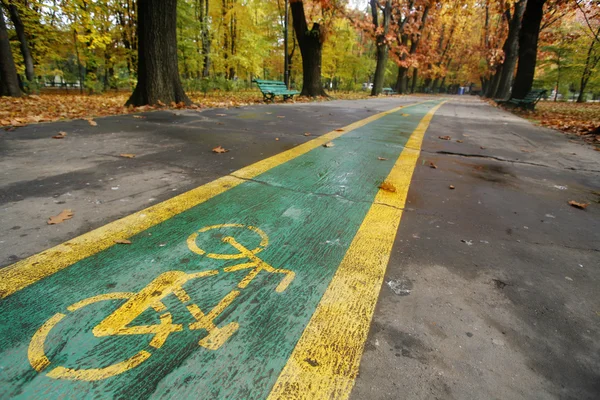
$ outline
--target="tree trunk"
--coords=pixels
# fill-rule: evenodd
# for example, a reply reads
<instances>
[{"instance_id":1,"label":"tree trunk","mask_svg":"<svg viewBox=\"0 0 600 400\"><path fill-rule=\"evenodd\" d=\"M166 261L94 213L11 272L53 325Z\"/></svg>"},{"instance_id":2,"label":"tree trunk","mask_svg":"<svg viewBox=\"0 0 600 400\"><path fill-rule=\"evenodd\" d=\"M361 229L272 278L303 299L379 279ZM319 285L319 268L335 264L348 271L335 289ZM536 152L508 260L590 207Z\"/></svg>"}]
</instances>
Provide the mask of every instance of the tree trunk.
<instances>
[{"instance_id":1,"label":"tree trunk","mask_svg":"<svg viewBox=\"0 0 600 400\"><path fill-rule=\"evenodd\" d=\"M396 91L401 94L403 94L407 93L408 89L408 68L406 67L400 66L399 69L396 84Z\"/></svg>"},{"instance_id":2,"label":"tree trunk","mask_svg":"<svg viewBox=\"0 0 600 400\"><path fill-rule=\"evenodd\" d=\"M508 36L503 47L505 54L505 59L501 71L501 75L499 80L498 87L494 95L495 98L506 99L510 96L510 90L519 52L519 34L521 27L521 21L526 6L527 0L521 0L515 3L512 19L510 20Z\"/></svg>"},{"instance_id":3,"label":"tree trunk","mask_svg":"<svg viewBox=\"0 0 600 400\"><path fill-rule=\"evenodd\" d=\"M537 52L539 32L543 14L543 8L546 0L528 0L524 13L519 36L519 48L518 53L519 55L517 73L513 85L512 98L523 99L532 89L537 58Z\"/></svg>"},{"instance_id":4,"label":"tree trunk","mask_svg":"<svg viewBox=\"0 0 600 400\"><path fill-rule=\"evenodd\" d=\"M321 84L321 75L322 53L321 28L319 23L314 23L310 31L307 24L302 0L292 0L290 4L293 20L293 24L301 54L303 67L303 87L300 95L313 97L322 96L327 96Z\"/></svg>"},{"instance_id":5,"label":"tree trunk","mask_svg":"<svg viewBox=\"0 0 600 400\"><path fill-rule=\"evenodd\" d=\"M386 1L383 10L383 19L380 26L378 23L378 11L379 3L375 0L371 0L370 2L374 28L376 30L381 28L381 33L376 35L376 58L377 62L373 82L373 86L371 94L373 96L379 95L382 92L389 49L386 41L386 37L389 31L389 24L391 17L391 1Z\"/></svg>"},{"instance_id":6,"label":"tree trunk","mask_svg":"<svg viewBox=\"0 0 600 400\"><path fill-rule=\"evenodd\" d=\"M413 70L413 74L412 83L411 93L415 93L416 89L418 73L418 68L414 68Z\"/></svg>"},{"instance_id":7,"label":"tree trunk","mask_svg":"<svg viewBox=\"0 0 600 400\"><path fill-rule=\"evenodd\" d=\"M492 78L488 81L488 86L487 90L485 94L485 97L490 98L494 98L495 94L498 90L500 79L502 74L503 66L504 65L499 65L495 73Z\"/></svg>"},{"instance_id":8,"label":"tree trunk","mask_svg":"<svg viewBox=\"0 0 600 400\"><path fill-rule=\"evenodd\" d=\"M16 69L9 40L3 13L0 11L0 96L5 96L20 97L22 94L20 87Z\"/></svg>"},{"instance_id":9,"label":"tree trunk","mask_svg":"<svg viewBox=\"0 0 600 400\"><path fill-rule=\"evenodd\" d=\"M136 106L156 104L160 101L166 104L183 102L187 105L192 103L185 93L182 87L178 70L176 25L177 13L177 0L138 0L138 80L136 88L126 104Z\"/></svg>"},{"instance_id":10,"label":"tree trunk","mask_svg":"<svg viewBox=\"0 0 600 400\"><path fill-rule=\"evenodd\" d=\"M586 87L588 82L592 75L593 71L600 60L600 55L594 54L594 48L597 43L598 39L596 38L600 37L600 26L595 34L592 30L593 37L587 52L586 61L583 72L581 78L580 85L580 89L577 101L577 103L581 103L585 102L584 93Z\"/></svg>"},{"instance_id":11,"label":"tree trunk","mask_svg":"<svg viewBox=\"0 0 600 400\"><path fill-rule=\"evenodd\" d=\"M25 66L25 71L26 79L31 82L35 80L34 63L30 50L27 38L25 34L25 28L20 17L17 6L11 2L8 6L8 11L9 11L11 20L14 26L16 31L17 37L20 43L20 48L23 58Z\"/></svg>"},{"instance_id":12,"label":"tree trunk","mask_svg":"<svg viewBox=\"0 0 600 400\"><path fill-rule=\"evenodd\" d=\"M378 43L376 51L377 62L373 82L373 86L371 94L373 96L377 96L382 92L388 55L388 46L384 43Z\"/></svg>"}]
</instances>

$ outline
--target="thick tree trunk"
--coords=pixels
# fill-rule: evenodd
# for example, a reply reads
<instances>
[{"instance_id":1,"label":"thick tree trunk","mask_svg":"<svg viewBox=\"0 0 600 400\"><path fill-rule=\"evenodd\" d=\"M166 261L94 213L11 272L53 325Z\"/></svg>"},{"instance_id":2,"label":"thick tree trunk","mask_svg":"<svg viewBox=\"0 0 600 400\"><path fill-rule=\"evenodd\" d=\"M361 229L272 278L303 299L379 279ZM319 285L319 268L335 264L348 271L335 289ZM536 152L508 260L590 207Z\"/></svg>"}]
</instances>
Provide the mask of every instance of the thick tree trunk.
<instances>
[{"instance_id":1,"label":"thick tree trunk","mask_svg":"<svg viewBox=\"0 0 600 400\"><path fill-rule=\"evenodd\" d=\"M385 72L388 56L388 46L383 43L379 44L378 42L376 53L377 60L375 72L373 82L373 86L371 94L372 96L376 96L381 94L383 87Z\"/></svg>"},{"instance_id":2,"label":"thick tree trunk","mask_svg":"<svg viewBox=\"0 0 600 400\"><path fill-rule=\"evenodd\" d=\"M126 104L136 106L157 104L161 102L168 104L172 102L190 104L192 103L185 93L182 87L178 70L176 23L177 0L138 0L138 80L136 88Z\"/></svg>"},{"instance_id":3,"label":"thick tree trunk","mask_svg":"<svg viewBox=\"0 0 600 400\"><path fill-rule=\"evenodd\" d=\"M413 70L412 85L411 89L411 93L415 93L416 91L417 80L418 74L418 68L414 68Z\"/></svg>"},{"instance_id":4,"label":"thick tree trunk","mask_svg":"<svg viewBox=\"0 0 600 400\"><path fill-rule=\"evenodd\" d=\"M510 90L518 57L519 47L519 34L521 27L521 22L526 5L527 0L521 0L515 3L514 10L509 26L509 32L503 48L505 55L505 59L503 64L497 90L494 95L495 98L502 99L507 99L510 95Z\"/></svg>"},{"instance_id":5,"label":"thick tree trunk","mask_svg":"<svg viewBox=\"0 0 600 400\"><path fill-rule=\"evenodd\" d=\"M34 63L30 50L27 38L25 34L25 28L20 17L17 6L11 2L8 7L9 12L11 20L15 28L16 33L18 39L20 43L20 49L24 60L25 68L26 79L31 82L35 80Z\"/></svg>"},{"instance_id":6,"label":"thick tree trunk","mask_svg":"<svg viewBox=\"0 0 600 400\"><path fill-rule=\"evenodd\" d=\"M292 0L290 4L293 20L293 24L300 49L303 67L303 84L301 96L308 96L312 97L323 96L327 96L322 86L321 81L322 50L321 31L320 24L314 23L310 31L306 22L303 3L301 0Z\"/></svg>"},{"instance_id":7,"label":"thick tree trunk","mask_svg":"<svg viewBox=\"0 0 600 400\"><path fill-rule=\"evenodd\" d=\"M519 36L519 48L518 53L519 55L517 73L513 85L512 98L523 99L532 89L537 58L537 52L539 32L543 14L543 10L546 0L528 0L524 13Z\"/></svg>"},{"instance_id":8,"label":"thick tree trunk","mask_svg":"<svg viewBox=\"0 0 600 400\"><path fill-rule=\"evenodd\" d=\"M503 67L502 65L499 65L495 73L488 82L488 87L485 93L485 97L490 98L494 98L495 94L496 93L498 89Z\"/></svg>"},{"instance_id":9,"label":"thick tree trunk","mask_svg":"<svg viewBox=\"0 0 600 400\"><path fill-rule=\"evenodd\" d=\"M407 93L408 89L408 68L406 67L400 66L399 69L396 84L396 91L401 94L403 94Z\"/></svg>"},{"instance_id":10,"label":"thick tree trunk","mask_svg":"<svg viewBox=\"0 0 600 400\"><path fill-rule=\"evenodd\" d=\"M5 96L20 97L22 94L20 87L16 69L9 40L6 26L3 14L0 9L0 96Z\"/></svg>"}]
</instances>

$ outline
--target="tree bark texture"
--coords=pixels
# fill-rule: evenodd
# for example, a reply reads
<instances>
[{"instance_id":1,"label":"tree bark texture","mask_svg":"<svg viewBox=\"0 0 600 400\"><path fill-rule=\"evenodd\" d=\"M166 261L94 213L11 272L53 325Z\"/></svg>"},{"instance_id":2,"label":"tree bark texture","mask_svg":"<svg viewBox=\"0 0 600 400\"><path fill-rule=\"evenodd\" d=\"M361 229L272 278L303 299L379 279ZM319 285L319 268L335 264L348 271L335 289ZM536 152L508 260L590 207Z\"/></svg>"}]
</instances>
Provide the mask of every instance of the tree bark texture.
<instances>
[{"instance_id":1,"label":"tree bark texture","mask_svg":"<svg viewBox=\"0 0 600 400\"><path fill-rule=\"evenodd\" d=\"M136 106L157 104L161 102L168 104L172 102L190 104L192 103L185 93L182 86L178 70L176 23L177 0L138 0L138 80L135 90L126 104Z\"/></svg>"},{"instance_id":2,"label":"tree bark texture","mask_svg":"<svg viewBox=\"0 0 600 400\"><path fill-rule=\"evenodd\" d=\"M528 0L524 13L519 37L518 64L516 77L513 83L512 98L523 99L532 89L537 59L538 40L541 22L543 17L543 10L546 0Z\"/></svg>"},{"instance_id":3,"label":"tree bark texture","mask_svg":"<svg viewBox=\"0 0 600 400\"><path fill-rule=\"evenodd\" d=\"M8 5L8 9L10 16L10 18L15 28L16 33L18 39L20 43L20 48L23 58L25 66L25 71L26 79L31 82L35 80L34 64L27 38L25 32L25 27L22 21L17 7L12 0Z\"/></svg>"},{"instance_id":4,"label":"tree bark texture","mask_svg":"<svg viewBox=\"0 0 600 400\"><path fill-rule=\"evenodd\" d=\"M509 32L503 48L505 55L503 66L502 64L501 74L496 92L494 93L494 97L500 99L507 99L510 95L510 90L518 57L519 47L519 34L521 27L521 23L526 5L527 0L521 0L514 4L514 11L509 23Z\"/></svg>"},{"instance_id":5,"label":"tree bark texture","mask_svg":"<svg viewBox=\"0 0 600 400\"><path fill-rule=\"evenodd\" d=\"M20 97L22 93L20 88L16 69L9 40L3 13L0 8L0 96L5 96Z\"/></svg>"},{"instance_id":6,"label":"tree bark texture","mask_svg":"<svg viewBox=\"0 0 600 400\"><path fill-rule=\"evenodd\" d=\"M327 96L321 83L322 47L323 45L320 24L314 23L310 31L307 24L302 0L291 0L290 5L292 16L294 29L300 49L303 67L303 87L300 95L312 97L323 96Z\"/></svg>"}]
</instances>

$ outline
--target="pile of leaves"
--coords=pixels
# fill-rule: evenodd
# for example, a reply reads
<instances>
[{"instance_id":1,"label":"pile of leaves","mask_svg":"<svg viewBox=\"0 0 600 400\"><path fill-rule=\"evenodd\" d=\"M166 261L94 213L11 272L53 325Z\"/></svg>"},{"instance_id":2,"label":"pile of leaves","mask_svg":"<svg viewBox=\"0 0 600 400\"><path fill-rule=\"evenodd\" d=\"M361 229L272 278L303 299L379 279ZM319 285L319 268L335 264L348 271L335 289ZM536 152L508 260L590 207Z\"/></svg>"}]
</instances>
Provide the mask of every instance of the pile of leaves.
<instances>
[{"instance_id":1,"label":"pile of leaves","mask_svg":"<svg viewBox=\"0 0 600 400\"><path fill-rule=\"evenodd\" d=\"M561 102L542 101L537 104L535 111L516 111L516 112L540 125L561 131L568 134L577 136L596 147L596 149L600 149L600 103L583 103Z\"/></svg>"},{"instance_id":2,"label":"pile of leaves","mask_svg":"<svg viewBox=\"0 0 600 400\"><path fill-rule=\"evenodd\" d=\"M98 95L62 94L55 93L25 96L20 98L0 97L0 127L21 127L32 123L79 119L89 119L95 117L142 112L156 109L171 108L189 108L193 109L206 108L223 108L236 107L253 104L263 104L263 98L259 90L235 91L234 92L216 91L205 93L188 93L189 97L195 104L189 107L179 104L149 106L139 107L125 107L124 105L131 93L125 92L116 92ZM292 102L302 102L323 101L335 99L359 99L368 97L368 93L344 92L337 92L330 98L317 98L295 97Z\"/></svg>"}]
</instances>

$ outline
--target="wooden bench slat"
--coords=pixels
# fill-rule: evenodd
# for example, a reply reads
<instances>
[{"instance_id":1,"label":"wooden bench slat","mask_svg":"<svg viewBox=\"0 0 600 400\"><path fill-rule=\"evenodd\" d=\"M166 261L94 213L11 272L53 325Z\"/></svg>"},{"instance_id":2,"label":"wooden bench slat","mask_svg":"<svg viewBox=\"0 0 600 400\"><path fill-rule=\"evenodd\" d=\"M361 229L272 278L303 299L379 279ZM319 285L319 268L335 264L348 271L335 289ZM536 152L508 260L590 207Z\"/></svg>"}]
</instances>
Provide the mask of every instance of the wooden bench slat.
<instances>
[{"instance_id":1,"label":"wooden bench slat","mask_svg":"<svg viewBox=\"0 0 600 400\"><path fill-rule=\"evenodd\" d=\"M261 80L256 79L252 82L256 83L259 89L262 92L265 102L274 101L274 97L278 95L283 96L284 100L295 95L300 94L300 92L293 90L288 90L284 82L283 81Z\"/></svg>"}]
</instances>

